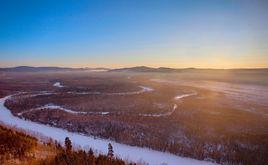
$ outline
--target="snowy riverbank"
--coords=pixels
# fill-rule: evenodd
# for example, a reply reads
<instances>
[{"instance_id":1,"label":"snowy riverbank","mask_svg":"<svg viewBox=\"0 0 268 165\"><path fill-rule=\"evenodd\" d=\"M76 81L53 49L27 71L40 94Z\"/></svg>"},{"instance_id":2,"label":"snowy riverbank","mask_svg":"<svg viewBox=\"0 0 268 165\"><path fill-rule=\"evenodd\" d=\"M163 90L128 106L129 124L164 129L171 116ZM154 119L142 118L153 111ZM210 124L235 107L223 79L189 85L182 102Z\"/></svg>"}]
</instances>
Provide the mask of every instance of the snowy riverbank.
<instances>
[{"instance_id":1,"label":"snowy riverbank","mask_svg":"<svg viewBox=\"0 0 268 165\"><path fill-rule=\"evenodd\" d=\"M69 132L63 129L41 124L26 120L21 119L13 116L9 109L4 106L5 101L11 97L9 96L0 99L0 121L8 125L15 126L21 129L30 130L43 135L51 138L60 142L64 141L65 137L70 137L73 143L82 147L83 148L88 148L90 147L100 152L105 153L107 152L107 147L108 143L112 144L114 148L115 154L123 159L127 159L133 161L138 162L142 160L149 163L154 165L161 164L165 163L169 165L178 165L183 164L181 165L208 164L214 164L206 161L201 161L189 158L180 157L172 154L156 151L146 148L130 146L103 139L95 139L94 137L86 136L76 133Z\"/></svg>"},{"instance_id":2,"label":"snowy riverbank","mask_svg":"<svg viewBox=\"0 0 268 165\"><path fill-rule=\"evenodd\" d=\"M74 111L70 109L65 108L61 106L52 104L49 104L36 108L31 109L27 111L25 111L18 113L18 116L22 116L23 114L35 111L42 110L60 110L68 113L75 114L79 114L83 115L88 114L103 115L106 115L110 113L108 112L90 112L78 111Z\"/></svg>"}]
</instances>

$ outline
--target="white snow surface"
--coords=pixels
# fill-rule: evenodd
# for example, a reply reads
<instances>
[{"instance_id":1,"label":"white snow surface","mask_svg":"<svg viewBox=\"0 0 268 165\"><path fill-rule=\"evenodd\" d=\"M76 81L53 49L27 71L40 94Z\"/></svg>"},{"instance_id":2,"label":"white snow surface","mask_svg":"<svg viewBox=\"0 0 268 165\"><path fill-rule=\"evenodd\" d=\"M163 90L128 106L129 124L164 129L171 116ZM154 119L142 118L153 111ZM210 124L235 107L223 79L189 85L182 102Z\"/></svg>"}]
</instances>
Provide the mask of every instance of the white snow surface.
<instances>
[{"instance_id":1,"label":"white snow surface","mask_svg":"<svg viewBox=\"0 0 268 165\"><path fill-rule=\"evenodd\" d=\"M177 100L182 99L186 97L197 95L197 92L193 92L193 93L184 94L180 95L174 97L174 100Z\"/></svg>"},{"instance_id":2,"label":"white snow surface","mask_svg":"<svg viewBox=\"0 0 268 165\"><path fill-rule=\"evenodd\" d=\"M55 87L59 87L60 88L64 87L63 84L62 86L60 82L57 82L52 85Z\"/></svg>"},{"instance_id":3,"label":"white snow surface","mask_svg":"<svg viewBox=\"0 0 268 165\"><path fill-rule=\"evenodd\" d=\"M140 116L153 117L161 117L168 116L172 115L173 111L174 113L178 106L176 105L178 104L174 104L174 105L171 111L165 113L153 114L139 114Z\"/></svg>"},{"instance_id":4,"label":"white snow surface","mask_svg":"<svg viewBox=\"0 0 268 165\"><path fill-rule=\"evenodd\" d=\"M17 117L13 116L9 109L4 106L4 101L12 97L11 96L7 96L0 99L0 121L6 124L11 126L15 126L18 128L23 129L27 131L32 131L45 136L49 137L62 143L64 142L65 137L69 137L74 144L80 146L85 149L90 147L102 153L107 153L107 147L108 143L112 143L115 153L115 155L123 159L126 159L137 162L141 160L153 165L157 165L165 163L169 165L196 165L213 164L215 163L205 161L201 161L189 158L181 157L165 152L156 151L146 148L136 147L118 143L110 140L99 139L89 136L82 135L77 133L67 132L69 131L59 128L57 128L33 122L28 120L24 120Z\"/></svg>"},{"instance_id":5,"label":"white snow surface","mask_svg":"<svg viewBox=\"0 0 268 165\"><path fill-rule=\"evenodd\" d=\"M41 92L34 94L30 94L29 97L43 96L47 95L51 95L56 94L55 92L41 91Z\"/></svg>"},{"instance_id":6,"label":"white snow surface","mask_svg":"<svg viewBox=\"0 0 268 165\"><path fill-rule=\"evenodd\" d=\"M25 113L27 113L38 110L60 110L64 111L68 113L75 114L93 114L106 115L110 113L108 112L88 112L80 111L76 111L62 107L62 106L51 104L46 104L46 105L36 108L31 109L27 111L24 111L17 114L20 116Z\"/></svg>"}]
</instances>

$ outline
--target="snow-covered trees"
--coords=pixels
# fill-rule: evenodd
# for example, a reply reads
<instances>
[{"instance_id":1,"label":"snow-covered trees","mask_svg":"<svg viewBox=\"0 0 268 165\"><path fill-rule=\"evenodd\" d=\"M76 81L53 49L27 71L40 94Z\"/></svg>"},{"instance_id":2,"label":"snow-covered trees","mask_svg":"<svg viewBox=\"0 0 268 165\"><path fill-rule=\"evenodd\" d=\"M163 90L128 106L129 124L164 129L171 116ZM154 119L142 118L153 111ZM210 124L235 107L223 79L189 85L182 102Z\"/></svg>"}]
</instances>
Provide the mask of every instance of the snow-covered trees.
<instances>
[{"instance_id":1,"label":"snow-covered trees","mask_svg":"<svg viewBox=\"0 0 268 165\"><path fill-rule=\"evenodd\" d=\"M115 155L114 154L113 148L110 142L108 145L108 152L107 156L110 158L111 158Z\"/></svg>"},{"instance_id":2,"label":"snow-covered trees","mask_svg":"<svg viewBox=\"0 0 268 165\"><path fill-rule=\"evenodd\" d=\"M71 140L67 137L66 136L65 142L66 152L64 152L64 150L60 148L57 150L59 150L57 154L54 159L40 161L40 165L125 165L124 161L118 158L114 158L113 155L113 149L111 144L109 142L108 149L108 156L99 154L98 156L95 156L91 148L88 152L83 151L85 150L80 150L76 151L72 150Z\"/></svg>"}]
</instances>

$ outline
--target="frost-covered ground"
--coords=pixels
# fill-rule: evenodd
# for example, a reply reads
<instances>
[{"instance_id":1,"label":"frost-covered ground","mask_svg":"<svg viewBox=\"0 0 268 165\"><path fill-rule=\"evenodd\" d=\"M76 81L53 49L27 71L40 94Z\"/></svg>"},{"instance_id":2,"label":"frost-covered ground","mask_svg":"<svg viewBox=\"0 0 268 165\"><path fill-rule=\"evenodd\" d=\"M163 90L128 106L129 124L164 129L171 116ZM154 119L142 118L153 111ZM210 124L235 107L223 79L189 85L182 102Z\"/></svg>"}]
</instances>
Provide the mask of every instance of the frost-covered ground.
<instances>
[{"instance_id":1,"label":"frost-covered ground","mask_svg":"<svg viewBox=\"0 0 268 165\"><path fill-rule=\"evenodd\" d=\"M60 110L64 111L68 113L77 114L93 114L106 115L110 113L108 112L88 112L78 111L74 111L70 109L65 108L61 106L52 104L48 104L37 108L31 109L27 111L24 111L17 114L20 116L24 114L24 113L28 113L33 111L44 110Z\"/></svg>"},{"instance_id":2,"label":"frost-covered ground","mask_svg":"<svg viewBox=\"0 0 268 165\"><path fill-rule=\"evenodd\" d=\"M227 97L238 101L242 103L253 103L260 106L264 106L268 107L268 100L267 102L268 94L268 86L258 85L240 84L223 82L211 81L197 81L177 80L173 80L155 79L151 79L151 81L162 83L167 83L179 85L195 87L207 89L213 91L222 93Z\"/></svg>"},{"instance_id":3,"label":"frost-covered ground","mask_svg":"<svg viewBox=\"0 0 268 165\"><path fill-rule=\"evenodd\" d=\"M60 82L57 82L52 85L55 87L59 87L60 88L64 87L63 84L62 86Z\"/></svg>"},{"instance_id":4,"label":"frost-covered ground","mask_svg":"<svg viewBox=\"0 0 268 165\"><path fill-rule=\"evenodd\" d=\"M165 153L148 149L149 148L144 148L125 145L108 140L101 139L97 139L92 137L66 131L66 130L45 125L26 120L21 119L13 116L9 109L4 106L5 100L9 99L12 96L8 96L0 99L0 121L8 125L15 126L22 129L33 131L63 143L66 136L70 138L74 144L79 145L85 149L90 147L102 153L107 153L107 147L108 143L112 143L114 148L115 154L123 159L127 159L133 161L138 162L142 160L149 163L154 165L161 164L165 163L171 165L187 165L214 164L206 161L201 161L189 158L180 157L169 153Z\"/></svg>"}]
</instances>

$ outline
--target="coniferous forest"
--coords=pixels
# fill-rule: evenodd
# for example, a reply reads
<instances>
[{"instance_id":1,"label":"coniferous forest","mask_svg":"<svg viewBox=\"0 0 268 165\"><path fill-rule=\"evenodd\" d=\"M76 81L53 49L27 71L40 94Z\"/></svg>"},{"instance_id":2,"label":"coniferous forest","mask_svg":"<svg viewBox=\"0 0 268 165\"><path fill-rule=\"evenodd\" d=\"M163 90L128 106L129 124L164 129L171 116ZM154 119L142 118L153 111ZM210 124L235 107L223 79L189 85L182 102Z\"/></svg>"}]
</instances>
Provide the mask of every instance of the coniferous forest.
<instances>
[{"instance_id":1,"label":"coniferous forest","mask_svg":"<svg viewBox=\"0 0 268 165\"><path fill-rule=\"evenodd\" d=\"M46 143L40 142L35 138L24 133L10 129L0 125L0 164L3 165L23 164L32 165L125 165L125 162L119 158L114 157L112 145L110 144L107 145L107 155L102 154L96 155L91 148L87 151L81 149L75 150L73 149L71 140L67 136L65 139L65 144L66 145L62 146L58 143L54 141L50 141ZM44 157L40 156L42 155L47 155ZM45 154L49 152L49 154Z\"/></svg>"}]
</instances>

